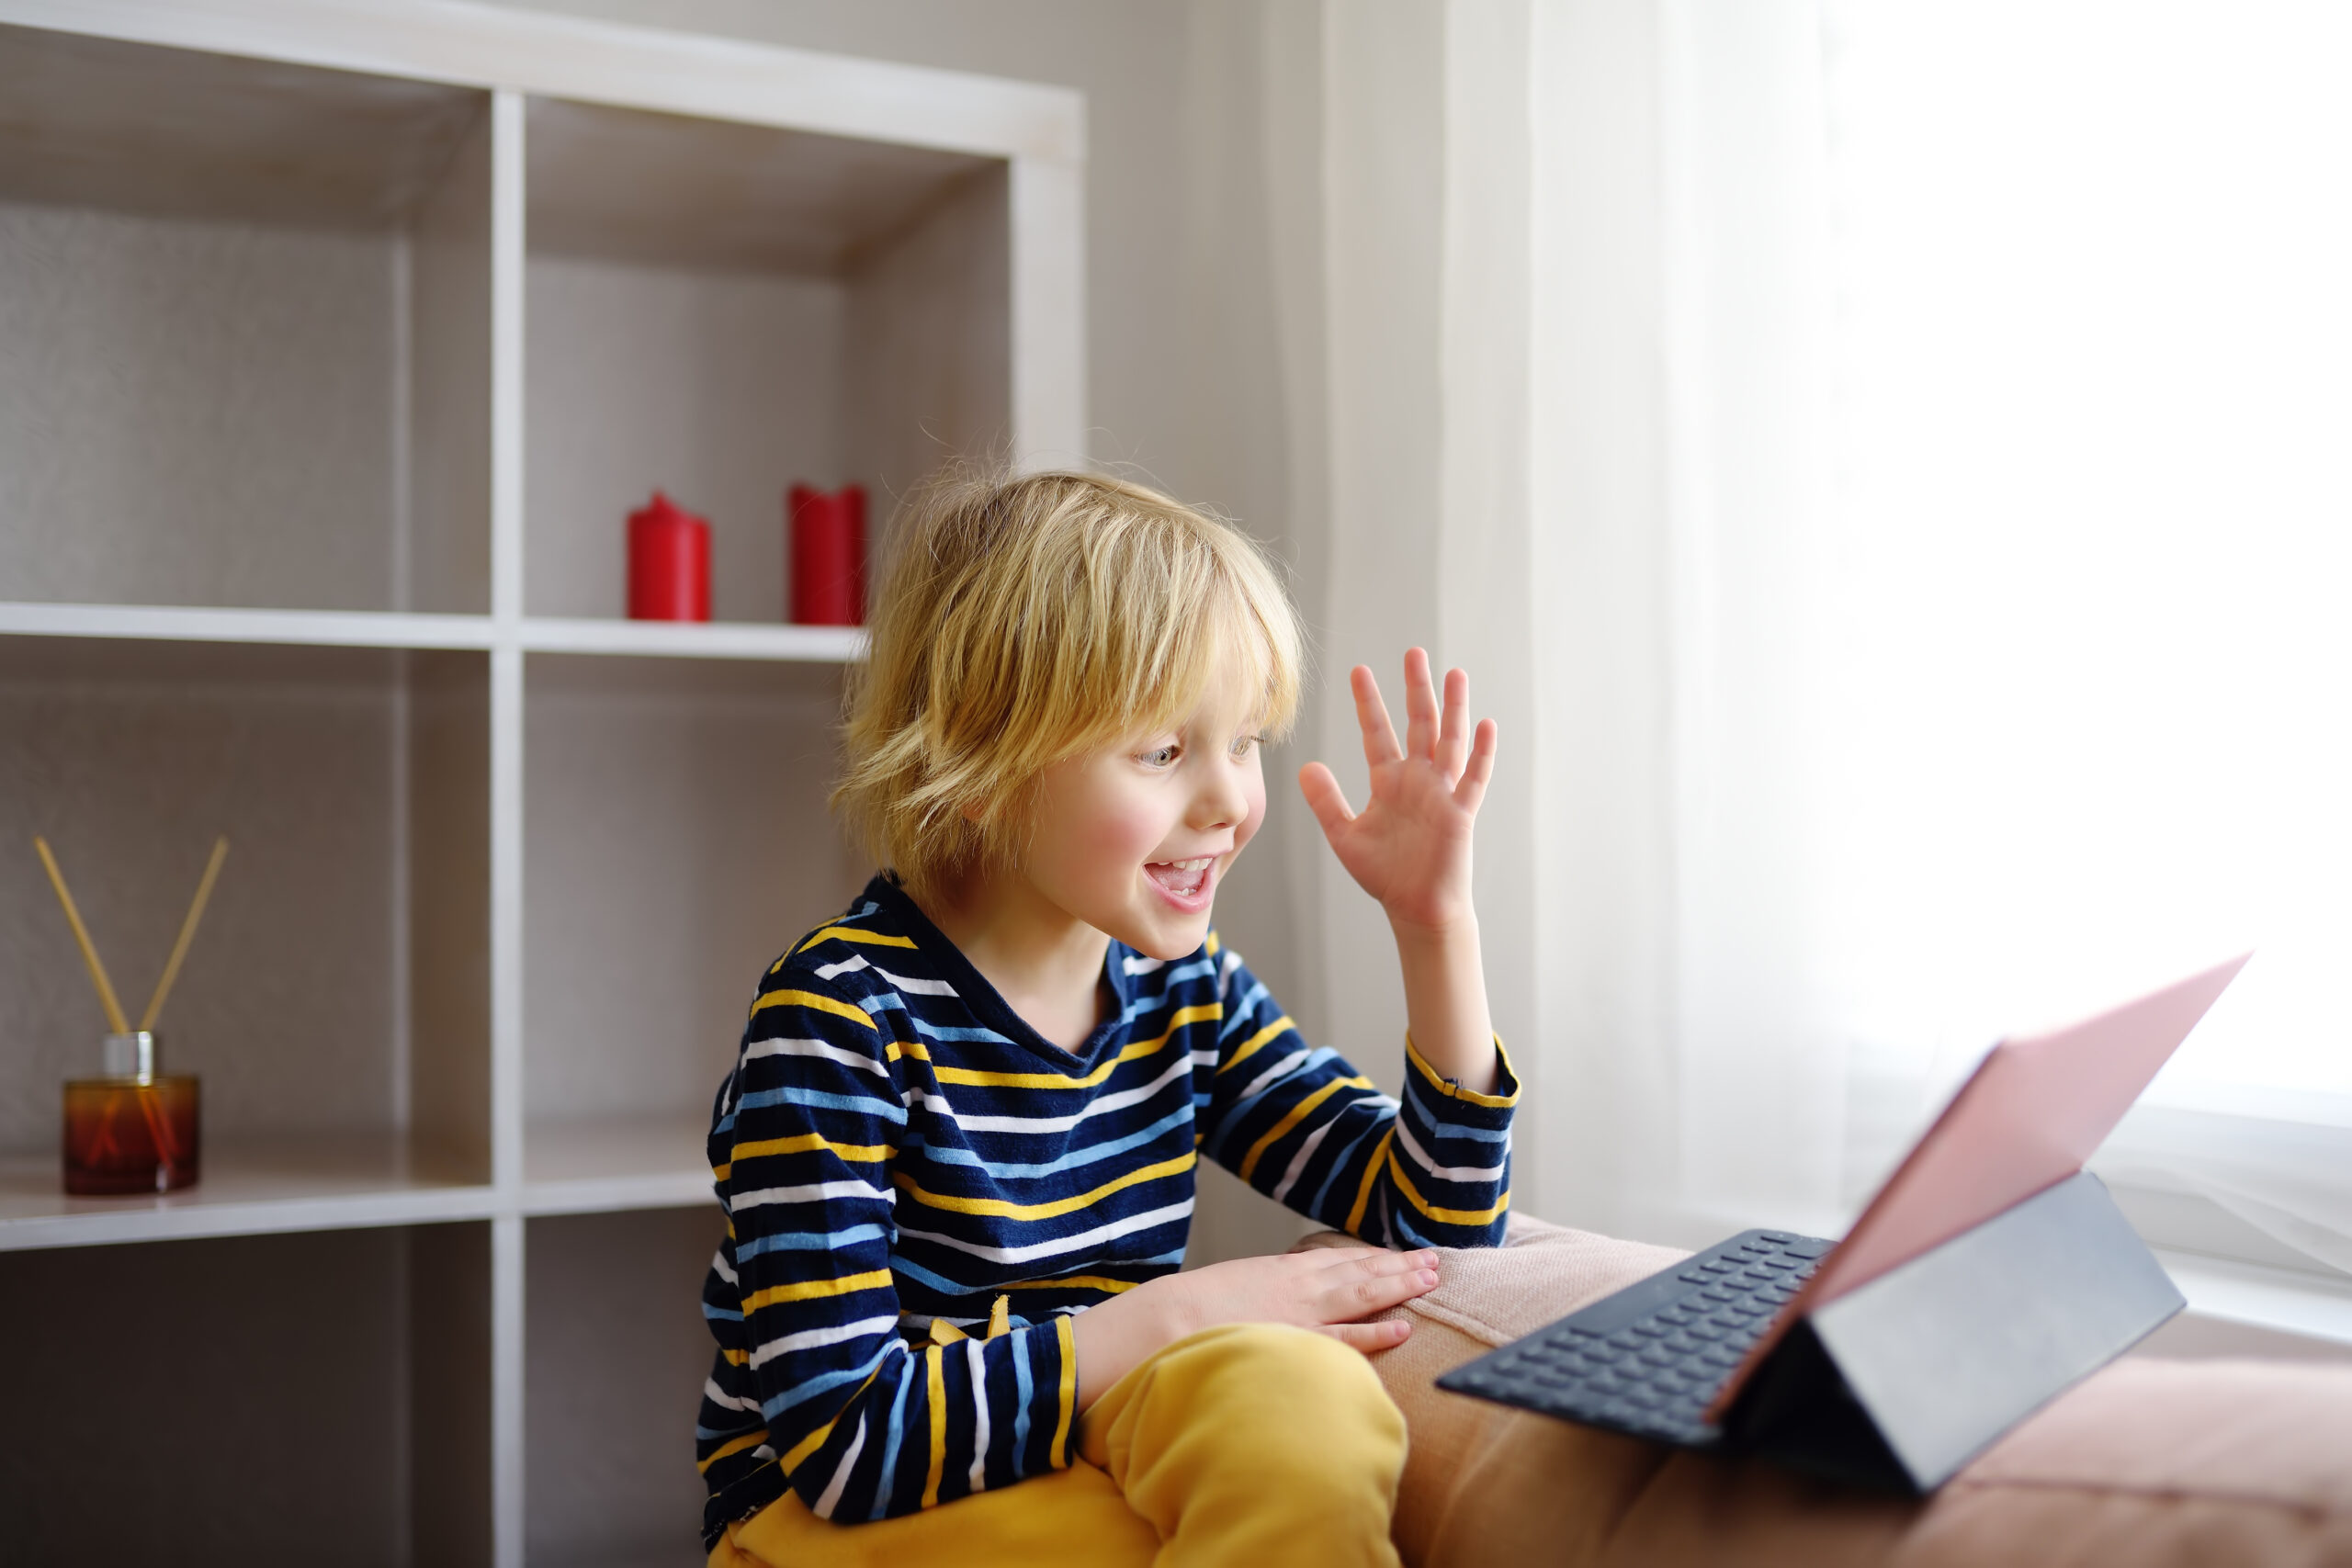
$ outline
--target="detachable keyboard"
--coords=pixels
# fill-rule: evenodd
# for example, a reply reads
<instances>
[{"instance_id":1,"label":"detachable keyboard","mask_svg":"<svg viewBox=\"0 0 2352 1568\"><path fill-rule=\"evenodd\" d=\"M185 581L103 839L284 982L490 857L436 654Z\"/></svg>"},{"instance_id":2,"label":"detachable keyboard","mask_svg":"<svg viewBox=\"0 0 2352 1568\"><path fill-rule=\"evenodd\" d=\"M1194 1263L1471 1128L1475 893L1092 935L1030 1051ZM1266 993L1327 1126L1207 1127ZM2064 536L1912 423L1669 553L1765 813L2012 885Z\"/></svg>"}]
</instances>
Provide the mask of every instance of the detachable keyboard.
<instances>
[{"instance_id":1,"label":"detachable keyboard","mask_svg":"<svg viewBox=\"0 0 2352 1568\"><path fill-rule=\"evenodd\" d=\"M1723 1434L1702 1415L1729 1374L1834 1246L1831 1241L1759 1229L1744 1233L1438 1378L1439 1388L1684 1447L1713 1447Z\"/></svg>"}]
</instances>

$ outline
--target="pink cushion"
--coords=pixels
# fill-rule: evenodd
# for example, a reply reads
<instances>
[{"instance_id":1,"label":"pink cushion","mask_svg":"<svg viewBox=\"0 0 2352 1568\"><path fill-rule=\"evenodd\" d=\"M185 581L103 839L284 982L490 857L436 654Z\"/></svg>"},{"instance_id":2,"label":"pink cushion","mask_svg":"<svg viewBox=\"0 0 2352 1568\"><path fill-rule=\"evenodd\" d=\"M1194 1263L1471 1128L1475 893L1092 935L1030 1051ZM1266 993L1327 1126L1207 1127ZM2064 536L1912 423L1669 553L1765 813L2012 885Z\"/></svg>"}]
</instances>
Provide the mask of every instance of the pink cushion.
<instances>
[{"instance_id":1,"label":"pink cushion","mask_svg":"<svg viewBox=\"0 0 2352 1568\"><path fill-rule=\"evenodd\" d=\"M1758 1463L1728 1461L1672 1450L1435 1390L1436 1375L1685 1256L1515 1216L1503 1248L1446 1252L1439 1289L1408 1307L1415 1331L1404 1345L1376 1358L1385 1386L1406 1415L1413 1440L1393 1529L1401 1555L1416 1568L1464 1568L1490 1563L1889 1565L1915 1568L1991 1562L2026 1565L2352 1564L2352 1367L2125 1359L2087 1380L2018 1427L1929 1500L1913 1501L1843 1490ZM1329 1232L1300 1245L1348 1244Z\"/></svg>"}]
</instances>

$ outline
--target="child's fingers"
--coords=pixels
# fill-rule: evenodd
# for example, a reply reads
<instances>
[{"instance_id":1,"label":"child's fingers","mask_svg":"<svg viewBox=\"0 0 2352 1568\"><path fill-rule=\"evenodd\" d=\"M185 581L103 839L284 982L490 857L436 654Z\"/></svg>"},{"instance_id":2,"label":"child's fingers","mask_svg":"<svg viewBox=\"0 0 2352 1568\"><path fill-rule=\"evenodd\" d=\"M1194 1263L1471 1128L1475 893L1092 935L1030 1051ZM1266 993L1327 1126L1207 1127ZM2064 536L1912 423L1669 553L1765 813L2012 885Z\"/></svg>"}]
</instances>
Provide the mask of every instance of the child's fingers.
<instances>
[{"instance_id":1,"label":"child's fingers","mask_svg":"<svg viewBox=\"0 0 2352 1568\"><path fill-rule=\"evenodd\" d=\"M1450 781L1458 779L1464 765L1470 732L1468 714L1468 680L1466 672L1457 668L1449 671L1445 676L1442 721L1435 759Z\"/></svg>"},{"instance_id":2,"label":"child's fingers","mask_svg":"<svg viewBox=\"0 0 2352 1568\"><path fill-rule=\"evenodd\" d=\"M1385 1258L1400 1256L1385 1249L1360 1243L1313 1249L1287 1255L1306 1261L1306 1266L1317 1272L1344 1266L1359 1266Z\"/></svg>"},{"instance_id":3,"label":"child's fingers","mask_svg":"<svg viewBox=\"0 0 2352 1568\"><path fill-rule=\"evenodd\" d=\"M1408 1320L1398 1319L1367 1324L1344 1324L1326 1325L1322 1331L1363 1352L1370 1353L1389 1348L1402 1342L1409 1334L1411 1325Z\"/></svg>"},{"instance_id":4,"label":"child's fingers","mask_svg":"<svg viewBox=\"0 0 2352 1568\"><path fill-rule=\"evenodd\" d=\"M1335 776L1327 766L1318 761L1306 763L1300 771L1298 781L1304 797L1328 837L1337 833L1353 819L1354 816Z\"/></svg>"},{"instance_id":5,"label":"child's fingers","mask_svg":"<svg viewBox=\"0 0 2352 1568\"><path fill-rule=\"evenodd\" d=\"M1371 1273L1392 1273L1436 1267L1439 1254L1427 1248L1411 1251L1401 1251L1363 1244L1316 1249L1314 1256L1329 1259L1331 1264L1348 1263L1361 1266Z\"/></svg>"},{"instance_id":6,"label":"child's fingers","mask_svg":"<svg viewBox=\"0 0 2352 1568\"><path fill-rule=\"evenodd\" d=\"M1368 667L1359 665L1351 671L1351 682L1368 765L1377 767L1398 759L1403 755L1374 676Z\"/></svg>"},{"instance_id":7,"label":"child's fingers","mask_svg":"<svg viewBox=\"0 0 2352 1568\"><path fill-rule=\"evenodd\" d=\"M1478 809L1491 776L1498 743L1497 722L1490 718L1479 721L1462 777L1453 793L1453 799L1464 810L1474 813Z\"/></svg>"},{"instance_id":8,"label":"child's fingers","mask_svg":"<svg viewBox=\"0 0 2352 1568\"><path fill-rule=\"evenodd\" d=\"M1329 1288L1321 1299L1318 1315L1329 1321L1351 1321L1364 1318L1427 1293L1435 1288L1440 1278L1434 1267L1421 1267L1396 1272L1363 1272L1352 1280L1334 1280L1326 1275Z\"/></svg>"},{"instance_id":9,"label":"child's fingers","mask_svg":"<svg viewBox=\"0 0 2352 1568\"><path fill-rule=\"evenodd\" d=\"M1416 760L1433 758L1438 732L1439 708L1436 694L1431 683L1428 654L1422 648L1408 649L1405 658L1405 677L1408 723L1406 754Z\"/></svg>"}]
</instances>

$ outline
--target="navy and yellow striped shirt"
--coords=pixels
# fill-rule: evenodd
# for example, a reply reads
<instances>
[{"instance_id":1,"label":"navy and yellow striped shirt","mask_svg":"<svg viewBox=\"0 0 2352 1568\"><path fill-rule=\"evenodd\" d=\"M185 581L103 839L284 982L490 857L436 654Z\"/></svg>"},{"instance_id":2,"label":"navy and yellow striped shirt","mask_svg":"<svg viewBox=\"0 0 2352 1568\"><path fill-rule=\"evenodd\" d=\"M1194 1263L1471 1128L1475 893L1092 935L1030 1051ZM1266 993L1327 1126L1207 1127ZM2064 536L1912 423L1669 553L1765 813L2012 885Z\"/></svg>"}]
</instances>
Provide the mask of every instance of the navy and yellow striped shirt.
<instances>
[{"instance_id":1,"label":"navy and yellow striped shirt","mask_svg":"<svg viewBox=\"0 0 2352 1568\"><path fill-rule=\"evenodd\" d=\"M1029 1028L899 889L877 877L842 919L809 934L763 977L734 1071L718 1090L708 1149L728 1231L705 1285L704 1311L719 1347L696 1426L698 1461L709 1487L705 1542L790 1488L819 1516L847 1523L902 1514L1069 1464L1075 1442L1073 1314L1181 1266L1203 1153L1297 1212L1379 1245L1491 1246L1502 1236L1515 1081L1506 1059L1496 1095L1475 1094L1442 1078L1412 1050L1402 1109L1329 1048L1309 1047L1267 991L1214 934L1188 958L1163 963L1112 942L1105 971L1118 1010L1073 1055Z\"/></svg>"}]
</instances>

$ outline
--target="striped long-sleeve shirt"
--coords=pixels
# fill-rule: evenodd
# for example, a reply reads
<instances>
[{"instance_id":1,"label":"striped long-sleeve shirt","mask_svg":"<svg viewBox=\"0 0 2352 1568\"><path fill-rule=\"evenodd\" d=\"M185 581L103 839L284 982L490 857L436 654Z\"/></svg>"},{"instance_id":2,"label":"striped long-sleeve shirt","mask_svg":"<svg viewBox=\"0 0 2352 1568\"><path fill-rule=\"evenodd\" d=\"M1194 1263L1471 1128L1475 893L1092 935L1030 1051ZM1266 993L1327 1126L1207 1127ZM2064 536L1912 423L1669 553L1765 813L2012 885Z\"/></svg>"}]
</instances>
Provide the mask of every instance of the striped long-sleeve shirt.
<instances>
[{"instance_id":1,"label":"striped long-sleeve shirt","mask_svg":"<svg viewBox=\"0 0 2352 1568\"><path fill-rule=\"evenodd\" d=\"M735 1068L718 1094L708 1153L729 1229L707 1280L703 1310L719 1347L697 1420L697 1458L709 1489L705 1541L790 1488L818 1515L843 1523L899 1515L1069 1464L1075 1440L1073 1314L1181 1266L1202 1154L1299 1213L1380 1245L1494 1245L1503 1231L1515 1081L1506 1059L1496 1094L1476 1094L1442 1078L1411 1049L1402 1107L1327 1047L1311 1047L1239 959L1211 936L1189 957L1163 963L1112 942L1105 970L1117 1009L1075 1055L1040 1038L898 888L877 877L843 917L805 937L763 976Z\"/></svg>"}]
</instances>

